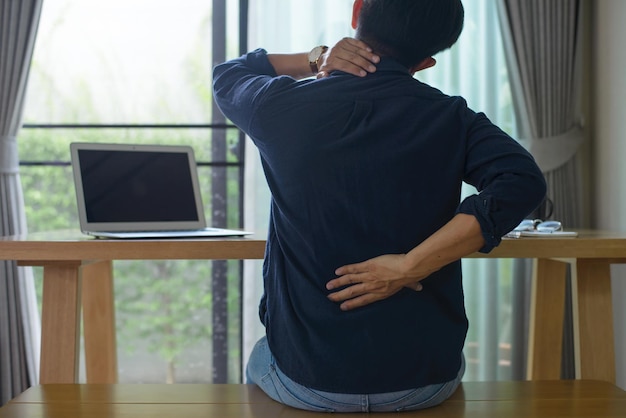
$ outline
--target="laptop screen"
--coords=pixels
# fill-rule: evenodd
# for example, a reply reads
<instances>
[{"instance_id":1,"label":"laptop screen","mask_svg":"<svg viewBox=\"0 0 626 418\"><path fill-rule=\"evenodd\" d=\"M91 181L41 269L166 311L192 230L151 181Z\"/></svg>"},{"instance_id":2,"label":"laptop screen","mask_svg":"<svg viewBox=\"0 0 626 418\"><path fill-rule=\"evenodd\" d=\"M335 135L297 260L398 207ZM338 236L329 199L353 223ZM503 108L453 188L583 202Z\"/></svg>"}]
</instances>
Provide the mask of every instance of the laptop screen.
<instances>
[{"instance_id":1,"label":"laptop screen","mask_svg":"<svg viewBox=\"0 0 626 418\"><path fill-rule=\"evenodd\" d=\"M194 194L187 155L184 153L78 150L84 195L87 222L147 222L194 221L198 219L194 198Z\"/></svg>"},{"instance_id":2,"label":"laptop screen","mask_svg":"<svg viewBox=\"0 0 626 418\"><path fill-rule=\"evenodd\" d=\"M195 161L191 147L166 146L76 143L71 145L72 158L81 225L81 229L88 231L125 231L203 228L205 224L201 197L199 192Z\"/></svg>"}]
</instances>

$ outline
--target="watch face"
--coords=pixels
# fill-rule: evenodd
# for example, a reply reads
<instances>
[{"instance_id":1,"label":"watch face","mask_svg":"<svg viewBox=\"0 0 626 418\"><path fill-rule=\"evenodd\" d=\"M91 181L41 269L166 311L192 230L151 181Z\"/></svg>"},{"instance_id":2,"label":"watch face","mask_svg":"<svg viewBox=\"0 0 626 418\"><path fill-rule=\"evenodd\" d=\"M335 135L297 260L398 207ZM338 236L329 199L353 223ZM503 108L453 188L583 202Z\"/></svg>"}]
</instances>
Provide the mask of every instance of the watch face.
<instances>
[{"instance_id":1,"label":"watch face","mask_svg":"<svg viewBox=\"0 0 626 418\"><path fill-rule=\"evenodd\" d=\"M324 49L322 46L318 46L314 48L313 49L309 54L309 62L312 63L316 62L317 60L323 52L323 48Z\"/></svg>"}]
</instances>

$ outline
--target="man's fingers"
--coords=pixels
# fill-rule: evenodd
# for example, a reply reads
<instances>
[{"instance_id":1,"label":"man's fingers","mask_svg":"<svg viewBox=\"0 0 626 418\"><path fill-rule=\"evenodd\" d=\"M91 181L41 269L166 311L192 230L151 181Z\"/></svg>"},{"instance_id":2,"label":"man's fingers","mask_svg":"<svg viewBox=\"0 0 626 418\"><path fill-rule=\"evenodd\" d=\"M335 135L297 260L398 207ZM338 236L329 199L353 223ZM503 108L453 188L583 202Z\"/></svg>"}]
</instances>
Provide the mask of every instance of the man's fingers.
<instances>
[{"instance_id":1,"label":"man's fingers","mask_svg":"<svg viewBox=\"0 0 626 418\"><path fill-rule=\"evenodd\" d=\"M336 269L335 272L336 275L339 276L350 274L368 273L368 266L367 262L361 262L359 263L351 264L342 266Z\"/></svg>"},{"instance_id":2,"label":"man's fingers","mask_svg":"<svg viewBox=\"0 0 626 418\"><path fill-rule=\"evenodd\" d=\"M359 49L363 49L371 52L371 48L368 45L361 41L355 38L345 37L338 44L338 45L342 45L342 43L346 43L350 45Z\"/></svg>"},{"instance_id":3,"label":"man's fingers","mask_svg":"<svg viewBox=\"0 0 626 418\"><path fill-rule=\"evenodd\" d=\"M361 57L369 62L377 63L380 59L377 55L372 52L368 47L367 49L359 46L345 45L338 45L337 47L341 50L341 54L349 58Z\"/></svg>"},{"instance_id":4,"label":"man's fingers","mask_svg":"<svg viewBox=\"0 0 626 418\"><path fill-rule=\"evenodd\" d=\"M369 280L366 267L361 264L354 264L341 267L336 270L335 273L338 277L328 282L326 286L327 290L331 290L357 283L362 283Z\"/></svg>"},{"instance_id":5,"label":"man's fingers","mask_svg":"<svg viewBox=\"0 0 626 418\"><path fill-rule=\"evenodd\" d=\"M385 298L397 292L400 288L391 285L391 283L384 281L362 281L364 280L353 281L353 279L347 279L345 280L356 284L346 283L343 285L351 284L351 285L329 295L328 298L333 301L339 302L355 298L367 294L376 295L376 297L380 299ZM330 283L327 286L328 289L331 285Z\"/></svg>"},{"instance_id":6,"label":"man's fingers","mask_svg":"<svg viewBox=\"0 0 626 418\"><path fill-rule=\"evenodd\" d=\"M374 72L377 68L361 57L352 60L343 58L336 57L327 60L320 68L321 72L329 74L328 70L332 71L337 70L361 77L366 76L370 72Z\"/></svg>"},{"instance_id":7,"label":"man's fingers","mask_svg":"<svg viewBox=\"0 0 626 418\"><path fill-rule=\"evenodd\" d=\"M381 300L382 298L374 294L367 294L351 299L344 302L339 306L342 311L347 311L351 310L368 305L377 301Z\"/></svg>"},{"instance_id":8,"label":"man's fingers","mask_svg":"<svg viewBox=\"0 0 626 418\"><path fill-rule=\"evenodd\" d=\"M351 38L344 38L333 47L325 53L317 78L323 78L328 76L331 71L338 70L354 75L363 77L368 74L376 71L376 64L380 61L380 57L373 53L370 47L361 41Z\"/></svg>"},{"instance_id":9,"label":"man's fingers","mask_svg":"<svg viewBox=\"0 0 626 418\"><path fill-rule=\"evenodd\" d=\"M360 56L354 56L350 58L342 60L342 65L346 68L354 67L359 70L360 74L368 73L366 72L372 73L376 71L376 66L366 59Z\"/></svg>"},{"instance_id":10,"label":"man's fingers","mask_svg":"<svg viewBox=\"0 0 626 418\"><path fill-rule=\"evenodd\" d=\"M375 64L376 64L380 61L379 57L363 49L349 49L341 48L343 49L340 54L337 55L337 59L342 61L339 63L335 63L338 65L345 65L358 67L369 72L375 72L376 68Z\"/></svg>"},{"instance_id":11,"label":"man's fingers","mask_svg":"<svg viewBox=\"0 0 626 418\"><path fill-rule=\"evenodd\" d=\"M356 297L361 296L368 293L365 285L361 283L362 284L356 284L348 287L332 294L328 295L329 299L334 302L340 302L352 299Z\"/></svg>"}]
</instances>

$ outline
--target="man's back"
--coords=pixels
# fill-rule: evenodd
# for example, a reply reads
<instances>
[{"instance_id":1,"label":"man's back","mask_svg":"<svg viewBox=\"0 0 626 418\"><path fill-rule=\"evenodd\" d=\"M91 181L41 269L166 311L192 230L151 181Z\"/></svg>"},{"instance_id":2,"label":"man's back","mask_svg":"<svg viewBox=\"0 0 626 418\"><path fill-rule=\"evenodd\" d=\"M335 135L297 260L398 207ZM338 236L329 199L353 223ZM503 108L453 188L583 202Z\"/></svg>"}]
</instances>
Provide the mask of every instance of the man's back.
<instances>
[{"instance_id":1,"label":"man's back","mask_svg":"<svg viewBox=\"0 0 626 418\"><path fill-rule=\"evenodd\" d=\"M403 68L392 61L383 61L375 74L363 79L340 73L323 80L295 83L285 80L274 92L265 94L264 100L251 117L249 133L259 148L264 162L275 208L274 221L279 233L310 247L314 251L324 248L324 254L313 254L319 284L323 286L338 266L359 261L386 252L406 252L438 229L452 217L459 204L461 182L464 175L467 144L466 133L477 115L467 109L461 98L450 98L413 79ZM290 237L295 229L298 235Z\"/></svg>"},{"instance_id":2,"label":"man's back","mask_svg":"<svg viewBox=\"0 0 626 418\"><path fill-rule=\"evenodd\" d=\"M423 291L404 289L389 298L347 313L329 299L325 284L335 276L335 268L385 254L406 253L448 222L459 209L461 181L465 180L484 192L463 202L468 212L490 211L493 197L509 186L508 175L497 181L501 173L527 172L535 167L531 157L483 116L468 109L461 98L450 98L413 79L405 67L390 59L381 61L376 72L362 79L338 72L323 80L298 82L288 77L274 78L263 51L256 51L236 63L216 68L216 98L225 114L252 137L260 152L272 195L272 212L265 267L265 296L259 308L271 349L281 370L294 380L306 386L330 392L357 393L387 392L451 380L458 372L467 325L462 296L460 261L452 263L422 281Z\"/></svg>"}]
</instances>

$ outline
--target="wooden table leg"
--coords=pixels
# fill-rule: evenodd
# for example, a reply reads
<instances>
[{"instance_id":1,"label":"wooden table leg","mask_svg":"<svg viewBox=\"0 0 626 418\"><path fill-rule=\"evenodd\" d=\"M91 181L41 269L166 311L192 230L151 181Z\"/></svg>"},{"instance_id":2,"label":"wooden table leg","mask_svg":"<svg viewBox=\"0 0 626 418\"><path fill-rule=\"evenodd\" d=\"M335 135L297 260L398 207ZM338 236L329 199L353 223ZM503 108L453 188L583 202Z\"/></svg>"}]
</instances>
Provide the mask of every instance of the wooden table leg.
<instances>
[{"instance_id":1,"label":"wooden table leg","mask_svg":"<svg viewBox=\"0 0 626 418\"><path fill-rule=\"evenodd\" d=\"M576 369L576 375L577 379L600 380L615 383L616 379L613 316L611 286L610 261L599 259L578 259L573 270L573 310Z\"/></svg>"},{"instance_id":2,"label":"wooden table leg","mask_svg":"<svg viewBox=\"0 0 626 418\"><path fill-rule=\"evenodd\" d=\"M84 335L86 377L87 383L111 384L117 383L117 363L116 340L112 261L100 261L82 266L83 331Z\"/></svg>"},{"instance_id":3,"label":"wooden table leg","mask_svg":"<svg viewBox=\"0 0 626 418\"><path fill-rule=\"evenodd\" d=\"M562 339L563 331L567 262L545 259L535 259L531 295L528 360L527 369L527 380L552 380L561 378Z\"/></svg>"},{"instance_id":4,"label":"wooden table leg","mask_svg":"<svg viewBox=\"0 0 626 418\"><path fill-rule=\"evenodd\" d=\"M78 383L79 358L81 283L79 271L80 263L52 262L44 265L43 278L42 325L40 374L40 384L57 383Z\"/></svg>"}]
</instances>

